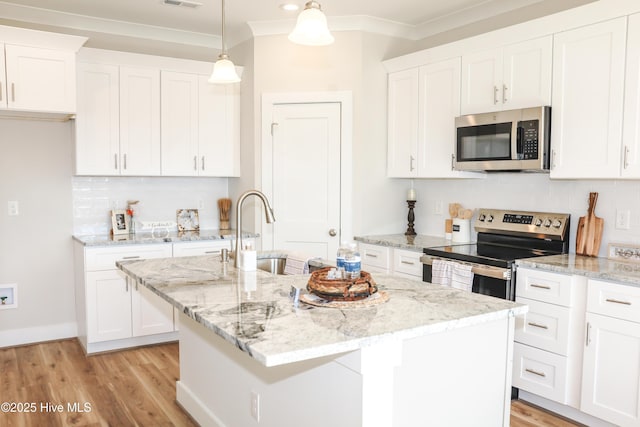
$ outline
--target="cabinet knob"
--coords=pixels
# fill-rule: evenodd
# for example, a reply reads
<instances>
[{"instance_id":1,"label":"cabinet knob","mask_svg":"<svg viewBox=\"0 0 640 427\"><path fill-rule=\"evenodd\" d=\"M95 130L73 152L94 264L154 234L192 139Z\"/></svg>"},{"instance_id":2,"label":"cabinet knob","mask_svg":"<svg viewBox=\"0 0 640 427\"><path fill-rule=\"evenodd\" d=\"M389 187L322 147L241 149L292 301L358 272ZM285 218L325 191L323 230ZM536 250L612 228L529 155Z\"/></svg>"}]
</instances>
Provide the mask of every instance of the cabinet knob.
<instances>
[{"instance_id":1,"label":"cabinet knob","mask_svg":"<svg viewBox=\"0 0 640 427\"><path fill-rule=\"evenodd\" d=\"M329 234L331 237L335 237L337 235L337 231L333 228L329 230Z\"/></svg>"}]
</instances>

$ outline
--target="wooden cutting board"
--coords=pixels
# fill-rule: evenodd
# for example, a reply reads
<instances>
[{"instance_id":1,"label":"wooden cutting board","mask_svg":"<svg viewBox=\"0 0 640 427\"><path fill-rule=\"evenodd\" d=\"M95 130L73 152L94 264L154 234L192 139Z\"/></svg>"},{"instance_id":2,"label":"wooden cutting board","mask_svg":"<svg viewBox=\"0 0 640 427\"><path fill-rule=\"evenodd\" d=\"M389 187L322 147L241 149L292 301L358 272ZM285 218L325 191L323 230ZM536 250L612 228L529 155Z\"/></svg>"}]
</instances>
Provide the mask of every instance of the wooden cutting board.
<instances>
[{"instance_id":1,"label":"wooden cutting board","mask_svg":"<svg viewBox=\"0 0 640 427\"><path fill-rule=\"evenodd\" d=\"M597 256L598 254L602 238L604 224L604 220L596 216L594 211L597 202L598 194L597 192L591 192L589 196L589 203L587 215L580 218L578 223L576 239L576 255Z\"/></svg>"}]
</instances>

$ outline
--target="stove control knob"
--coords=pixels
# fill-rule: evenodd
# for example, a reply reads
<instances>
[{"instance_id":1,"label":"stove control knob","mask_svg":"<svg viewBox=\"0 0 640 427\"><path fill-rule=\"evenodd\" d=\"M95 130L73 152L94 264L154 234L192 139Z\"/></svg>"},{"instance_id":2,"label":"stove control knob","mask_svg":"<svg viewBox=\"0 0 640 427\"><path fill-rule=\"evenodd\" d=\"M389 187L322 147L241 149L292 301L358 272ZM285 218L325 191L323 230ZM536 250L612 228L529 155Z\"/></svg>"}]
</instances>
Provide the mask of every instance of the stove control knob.
<instances>
[{"instance_id":1,"label":"stove control knob","mask_svg":"<svg viewBox=\"0 0 640 427\"><path fill-rule=\"evenodd\" d=\"M557 219L553 221L552 226L557 229L559 229L560 228L562 224L560 220Z\"/></svg>"},{"instance_id":2,"label":"stove control knob","mask_svg":"<svg viewBox=\"0 0 640 427\"><path fill-rule=\"evenodd\" d=\"M549 228L551 225L551 221L550 219L546 219L543 224L545 226L543 227Z\"/></svg>"},{"instance_id":3,"label":"stove control knob","mask_svg":"<svg viewBox=\"0 0 640 427\"><path fill-rule=\"evenodd\" d=\"M540 227L542 224L542 219L538 218L537 218L535 222L535 226L538 227Z\"/></svg>"},{"instance_id":4,"label":"stove control knob","mask_svg":"<svg viewBox=\"0 0 640 427\"><path fill-rule=\"evenodd\" d=\"M480 214L478 220L483 222L484 220L485 222L485 216L486 218L485 214Z\"/></svg>"},{"instance_id":5,"label":"stove control knob","mask_svg":"<svg viewBox=\"0 0 640 427\"><path fill-rule=\"evenodd\" d=\"M494 217L492 216L494 215L488 215L487 219L485 220L488 222L493 222Z\"/></svg>"}]
</instances>

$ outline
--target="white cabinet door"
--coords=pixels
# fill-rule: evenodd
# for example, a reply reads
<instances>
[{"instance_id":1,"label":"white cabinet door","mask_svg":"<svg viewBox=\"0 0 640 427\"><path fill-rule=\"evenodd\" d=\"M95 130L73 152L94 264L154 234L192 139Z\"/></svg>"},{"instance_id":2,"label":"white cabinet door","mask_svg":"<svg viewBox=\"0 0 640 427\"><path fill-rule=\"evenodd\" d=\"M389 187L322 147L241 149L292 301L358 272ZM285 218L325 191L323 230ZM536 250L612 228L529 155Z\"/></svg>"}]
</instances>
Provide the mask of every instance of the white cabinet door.
<instances>
[{"instance_id":1,"label":"white cabinet door","mask_svg":"<svg viewBox=\"0 0 640 427\"><path fill-rule=\"evenodd\" d=\"M123 273L115 270L86 272L87 340L90 343L127 338L131 337L132 332L131 313L131 300L130 287Z\"/></svg>"},{"instance_id":2,"label":"white cabinet door","mask_svg":"<svg viewBox=\"0 0 640 427\"><path fill-rule=\"evenodd\" d=\"M622 177L627 178L640 178L640 14L636 14L629 17L628 24L625 93L623 141L623 154Z\"/></svg>"},{"instance_id":3,"label":"white cabinet door","mask_svg":"<svg viewBox=\"0 0 640 427\"><path fill-rule=\"evenodd\" d=\"M200 159L198 151L198 76L195 74L161 71L161 118L162 176L198 176L200 168Z\"/></svg>"},{"instance_id":4,"label":"white cabinet door","mask_svg":"<svg viewBox=\"0 0 640 427\"><path fill-rule=\"evenodd\" d=\"M76 117L76 175L116 175L120 174L119 121L119 71L118 66L88 63L79 63L77 72L78 82L78 111Z\"/></svg>"},{"instance_id":5,"label":"white cabinet door","mask_svg":"<svg viewBox=\"0 0 640 427\"><path fill-rule=\"evenodd\" d=\"M135 337L170 332L174 330L173 315L173 306L144 286L132 285L134 288L131 294L131 303L132 335Z\"/></svg>"},{"instance_id":6,"label":"white cabinet door","mask_svg":"<svg viewBox=\"0 0 640 427\"><path fill-rule=\"evenodd\" d=\"M428 178L457 178L484 177L484 174L457 171L453 170L456 134L455 127L455 117L460 116L460 58L455 58L419 67L419 107L417 176Z\"/></svg>"},{"instance_id":7,"label":"white cabinet door","mask_svg":"<svg viewBox=\"0 0 640 427\"><path fill-rule=\"evenodd\" d=\"M501 98L502 108L507 110L547 105L551 105L552 55L552 35L511 45L505 47L503 54L503 79L501 91Z\"/></svg>"},{"instance_id":8,"label":"white cabinet door","mask_svg":"<svg viewBox=\"0 0 640 427\"><path fill-rule=\"evenodd\" d=\"M554 35L552 134L552 152L550 177L555 178L614 178L620 176L620 170L625 64L626 17L622 17Z\"/></svg>"},{"instance_id":9,"label":"white cabinet door","mask_svg":"<svg viewBox=\"0 0 640 427\"><path fill-rule=\"evenodd\" d=\"M502 109L501 100L502 72L503 72L502 59L502 48L500 48L462 56L462 96L461 111L463 115L467 114L484 113Z\"/></svg>"},{"instance_id":10,"label":"white cabinet door","mask_svg":"<svg viewBox=\"0 0 640 427\"><path fill-rule=\"evenodd\" d=\"M240 176L240 88L239 84L219 85L208 83L208 76L199 76L198 93L198 102L199 126L198 130L199 152L199 176L217 176L236 177Z\"/></svg>"},{"instance_id":11,"label":"white cabinet door","mask_svg":"<svg viewBox=\"0 0 640 427\"><path fill-rule=\"evenodd\" d=\"M5 49L6 70L8 101L8 108L16 110L67 113L76 113L76 86L75 53L71 52L6 44Z\"/></svg>"},{"instance_id":12,"label":"white cabinet door","mask_svg":"<svg viewBox=\"0 0 640 427\"><path fill-rule=\"evenodd\" d=\"M122 175L155 176L160 175L160 70L153 68L120 67L120 162Z\"/></svg>"},{"instance_id":13,"label":"white cabinet door","mask_svg":"<svg viewBox=\"0 0 640 427\"><path fill-rule=\"evenodd\" d=\"M6 78L5 67L5 58L4 51L5 45L2 43L0 43L0 110L6 109L8 105L7 101L8 95Z\"/></svg>"},{"instance_id":14,"label":"white cabinet door","mask_svg":"<svg viewBox=\"0 0 640 427\"><path fill-rule=\"evenodd\" d=\"M581 410L592 415L620 426L639 426L640 419L640 324L590 313L587 313L587 343L584 354Z\"/></svg>"},{"instance_id":15,"label":"white cabinet door","mask_svg":"<svg viewBox=\"0 0 640 427\"><path fill-rule=\"evenodd\" d=\"M388 140L387 177L417 177L418 120L419 111L418 100L418 84L419 68L392 73L388 77Z\"/></svg>"}]
</instances>

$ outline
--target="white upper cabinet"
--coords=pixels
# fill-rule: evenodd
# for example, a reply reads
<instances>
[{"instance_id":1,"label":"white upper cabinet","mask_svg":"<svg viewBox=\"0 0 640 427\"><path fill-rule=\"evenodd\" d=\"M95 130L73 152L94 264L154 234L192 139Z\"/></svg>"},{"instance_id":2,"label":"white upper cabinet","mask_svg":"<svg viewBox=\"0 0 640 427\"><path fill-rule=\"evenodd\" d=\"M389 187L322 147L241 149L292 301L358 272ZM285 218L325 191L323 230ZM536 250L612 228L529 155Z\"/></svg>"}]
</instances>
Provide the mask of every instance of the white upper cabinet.
<instances>
[{"instance_id":1,"label":"white upper cabinet","mask_svg":"<svg viewBox=\"0 0 640 427\"><path fill-rule=\"evenodd\" d=\"M551 100L552 52L552 40L551 35L490 50L464 55L462 59L462 79L461 114L471 114L530 107L550 104Z\"/></svg>"},{"instance_id":2,"label":"white upper cabinet","mask_svg":"<svg viewBox=\"0 0 640 427\"><path fill-rule=\"evenodd\" d=\"M419 68L415 68L388 74L388 142L387 175L391 177L416 177L418 173L417 169L418 147L418 118L419 114L418 91L418 84Z\"/></svg>"},{"instance_id":3,"label":"white upper cabinet","mask_svg":"<svg viewBox=\"0 0 640 427\"><path fill-rule=\"evenodd\" d=\"M18 111L33 111L49 113L74 113L76 109L76 89L75 52L71 51L48 49L24 46L5 44L0 65L4 65L1 69L0 107ZM6 70L6 82L3 78Z\"/></svg>"},{"instance_id":4,"label":"white upper cabinet","mask_svg":"<svg viewBox=\"0 0 640 427\"><path fill-rule=\"evenodd\" d=\"M208 82L208 76L185 73L162 71L162 174L177 176L240 176L239 153L239 85L216 85Z\"/></svg>"},{"instance_id":5,"label":"white upper cabinet","mask_svg":"<svg viewBox=\"0 0 640 427\"><path fill-rule=\"evenodd\" d=\"M0 110L6 110L8 105L7 102L7 94L6 73L4 72L5 68L5 60L4 51L5 45L2 43L0 43Z\"/></svg>"},{"instance_id":6,"label":"white upper cabinet","mask_svg":"<svg viewBox=\"0 0 640 427\"><path fill-rule=\"evenodd\" d=\"M625 92L623 140L623 161L621 174L623 178L640 178L640 14L636 14L629 17L628 25Z\"/></svg>"},{"instance_id":7,"label":"white upper cabinet","mask_svg":"<svg viewBox=\"0 0 640 427\"><path fill-rule=\"evenodd\" d=\"M622 153L622 132L627 18L623 17L556 34L554 38L554 54L551 146L552 150L550 177L555 178L615 178L620 176Z\"/></svg>"}]
</instances>

